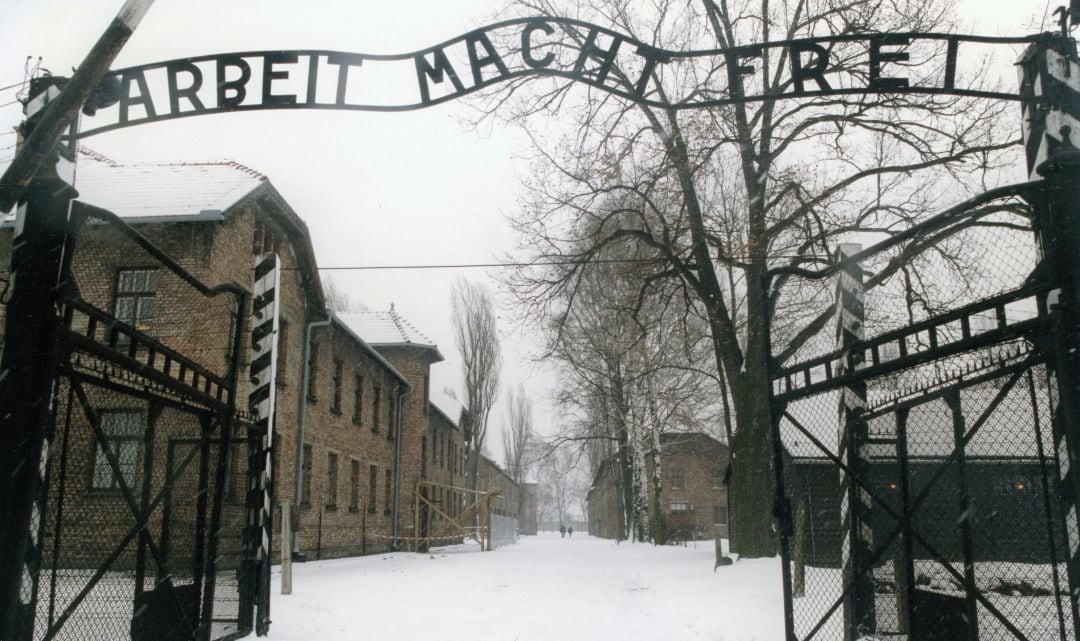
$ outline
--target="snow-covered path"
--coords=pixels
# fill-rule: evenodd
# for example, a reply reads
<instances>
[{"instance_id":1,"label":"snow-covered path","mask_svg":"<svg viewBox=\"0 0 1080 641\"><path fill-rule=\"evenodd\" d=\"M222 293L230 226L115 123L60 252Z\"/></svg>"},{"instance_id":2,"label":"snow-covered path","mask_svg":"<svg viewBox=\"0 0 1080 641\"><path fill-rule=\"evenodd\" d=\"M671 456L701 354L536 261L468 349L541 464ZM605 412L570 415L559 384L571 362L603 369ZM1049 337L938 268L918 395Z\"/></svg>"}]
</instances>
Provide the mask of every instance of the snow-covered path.
<instances>
[{"instance_id":1,"label":"snow-covered path","mask_svg":"<svg viewBox=\"0 0 1080 641\"><path fill-rule=\"evenodd\" d=\"M580 535L564 540L557 535L541 534L484 554L474 544L438 550L432 555L397 553L294 565L294 590L291 596L280 596L279 569L275 567L270 641L407 641L429 639L444 641L572 641L580 640L657 641L705 640L716 641L773 641L783 639L779 560L773 559L744 561L713 571L712 542L682 547L621 544Z\"/></svg>"}]
</instances>

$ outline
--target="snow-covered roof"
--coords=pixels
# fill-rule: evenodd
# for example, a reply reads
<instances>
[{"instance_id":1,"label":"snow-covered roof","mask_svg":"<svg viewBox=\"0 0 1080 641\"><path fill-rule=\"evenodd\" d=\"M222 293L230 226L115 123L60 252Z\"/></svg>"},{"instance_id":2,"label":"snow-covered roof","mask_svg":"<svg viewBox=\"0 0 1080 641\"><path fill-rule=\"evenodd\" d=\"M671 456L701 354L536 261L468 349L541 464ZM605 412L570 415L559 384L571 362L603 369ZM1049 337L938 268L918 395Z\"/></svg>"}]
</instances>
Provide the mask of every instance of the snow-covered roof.
<instances>
[{"instance_id":1,"label":"snow-covered roof","mask_svg":"<svg viewBox=\"0 0 1080 641\"><path fill-rule=\"evenodd\" d=\"M435 343L399 314L392 307L387 312L354 312L338 314L338 318L349 326L356 334L373 347L415 346L430 349L435 353L437 361L444 360Z\"/></svg>"},{"instance_id":2,"label":"snow-covered roof","mask_svg":"<svg viewBox=\"0 0 1080 641\"><path fill-rule=\"evenodd\" d=\"M335 326L339 327L346 335L357 343L365 353L366 353L374 360L389 371L393 375L403 382L406 387L410 386L408 379L381 356L374 348L367 343L359 336L345 323L340 318L337 314L332 311L329 314Z\"/></svg>"},{"instance_id":3,"label":"snow-covered roof","mask_svg":"<svg viewBox=\"0 0 1080 641\"><path fill-rule=\"evenodd\" d=\"M79 200L113 212L130 222L163 222L167 220L220 219L223 214L267 180L263 174L234 161L120 164L92 151L81 149L74 185L79 192Z\"/></svg>"},{"instance_id":4,"label":"snow-covered roof","mask_svg":"<svg viewBox=\"0 0 1080 641\"><path fill-rule=\"evenodd\" d=\"M459 428L463 412L465 411L464 405L456 399L451 397L442 390L432 389L430 392L430 399L431 405L447 419L454 427Z\"/></svg>"}]
</instances>

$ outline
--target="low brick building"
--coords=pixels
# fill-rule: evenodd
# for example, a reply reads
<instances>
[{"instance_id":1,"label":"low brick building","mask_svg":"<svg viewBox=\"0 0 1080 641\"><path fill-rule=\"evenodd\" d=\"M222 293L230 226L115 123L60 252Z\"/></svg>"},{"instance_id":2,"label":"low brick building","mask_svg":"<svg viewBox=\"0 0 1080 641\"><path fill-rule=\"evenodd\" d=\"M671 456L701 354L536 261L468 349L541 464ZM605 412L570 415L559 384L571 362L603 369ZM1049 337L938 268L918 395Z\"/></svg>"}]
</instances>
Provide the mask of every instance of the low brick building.
<instances>
[{"instance_id":1,"label":"low brick building","mask_svg":"<svg viewBox=\"0 0 1080 641\"><path fill-rule=\"evenodd\" d=\"M421 489L429 500L448 517L455 518L460 514L466 502L464 452L463 434L461 429L465 408L455 399L442 392L433 390L431 394L428 430L421 444L422 460L420 479L435 484ZM429 528L438 528L445 518L433 510L422 518L422 532L426 534Z\"/></svg>"},{"instance_id":2,"label":"low brick building","mask_svg":"<svg viewBox=\"0 0 1080 641\"><path fill-rule=\"evenodd\" d=\"M433 481L449 481L458 476L451 474L448 465L450 457L458 454L448 450L452 430L440 425L433 433L430 381L430 366L444 360L436 344L391 307L387 312L357 312L340 315L342 320L409 380L414 389L402 398L400 447L396 454L399 467L394 487L398 516L396 536L407 546L419 537L415 495L420 480L426 475ZM433 454L437 457L433 467L430 460Z\"/></svg>"},{"instance_id":3,"label":"low brick building","mask_svg":"<svg viewBox=\"0 0 1080 641\"><path fill-rule=\"evenodd\" d=\"M668 539L707 539L728 536L728 503L724 475L729 459L728 447L705 433L662 433L660 440L661 495L659 509L650 483L649 492L650 516L663 518L665 534ZM587 499L590 535L604 538L620 538L622 529L621 506L621 470L613 457L602 462L595 475ZM650 452L646 457L646 478L652 479L656 452Z\"/></svg>"},{"instance_id":4,"label":"low brick building","mask_svg":"<svg viewBox=\"0 0 1080 641\"><path fill-rule=\"evenodd\" d=\"M288 432L284 439L303 444L302 456L288 470L301 466L303 473L299 479L284 472L277 478L283 499L290 495L298 508L298 551L310 557L325 558L388 550L395 538L394 517L397 481L396 474L403 415L398 409L414 392L405 376L355 333L340 317L331 313L329 320L313 326L308 356L309 369L305 408L299 428Z\"/></svg>"}]
</instances>

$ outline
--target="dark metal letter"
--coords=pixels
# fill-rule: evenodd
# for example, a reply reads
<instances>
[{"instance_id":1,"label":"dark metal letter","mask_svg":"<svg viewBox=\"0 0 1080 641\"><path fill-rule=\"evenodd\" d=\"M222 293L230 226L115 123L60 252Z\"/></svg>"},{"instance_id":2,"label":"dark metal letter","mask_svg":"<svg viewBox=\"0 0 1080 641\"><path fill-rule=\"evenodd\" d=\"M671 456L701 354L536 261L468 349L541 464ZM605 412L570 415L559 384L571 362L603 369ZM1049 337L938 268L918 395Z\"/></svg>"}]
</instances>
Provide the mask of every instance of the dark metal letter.
<instances>
[{"instance_id":1,"label":"dark metal letter","mask_svg":"<svg viewBox=\"0 0 1080 641\"><path fill-rule=\"evenodd\" d=\"M751 75L756 71L753 66L741 64L742 58L751 57L761 57L763 49L759 46L751 46L729 51L725 54L728 72L729 94L733 97L741 97L744 95L741 77Z\"/></svg>"},{"instance_id":2,"label":"dark metal letter","mask_svg":"<svg viewBox=\"0 0 1080 641\"><path fill-rule=\"evenodd\" d=\"M645 45L641 45L636 51L637 54L645 58L645 64L642 70L641 76L635 86L635 92L638 97L643 96L649 79L658 63L669 63L672 57L664 51Z\"/></svg>"},{"instance_id":3,"label":"dark metal letter","mask_svg":"<svg viewBox=\"0 0 1080 641\"><path fill-rule=\"evenodd\" d=\"M244 100L246 96L246 84L251 75L251 69L247 62L238 56L224 56L217 59L217 108L227 108L239 106ZM240 77L235 80L226 81L226 70L229 66L240 70ZM231 98L227 94L229 90L236 92Z\"/></svg>"},{"instance_id":4,"label":"dark metal letter","mask_svg":"<svg viewBox=\"0 0 1080 641\"><path fill-rule=\"evenodd\" d=\"M309 55L308 64L307 92L306 99L306 104L313 105L316 101L316 96L319 61L319 55L314 53Z\"/></svg>"},{"instance_id":5,"label":"dark metal letter","mask_svg":"<svg viewBox=\"0 0 1080 641\"><path fill-rule=\"evenodd\" d=\"M510 73L484 31L478 30L466 35L467 50L475 86L484 84L482 68L486 66L495 65L503 77ZM477 53L477 43L482 46L486 55L480 57ZM501 78L493 78L490 82L495 81Z\"/></svg>"},{"instance_id":6,"label":"dark metal letter","mask_svg":"<svg viewBox=\"0 0 1080 641\"><path fill-rule=\"evenodd\" d=\"M948 41L946 57L946 64L944 86L947 90L954 88L959 40L952 36Z\"/></svg>"},{"instance_id":7,"label":"dark metal letter","mask_svg":"<svg viewBox=\"0 0 1080 641\"><path fill-rule=\"evenodd\" d=\"M555 57L553 52L548 52L542 59L533 58L531 37L534 32L539 30L550 36L554 33L554 28L547 23L542 21L532 21L527 24L522 33L521 41L522 43L521 50L523 59L527 65L533 68L545 68L551 65Z\"/></svg>"},{"instance_id":8,"label":"dark metal letter","mask_svg":"<svg viewBox=\"0 0 1080 641\"><path fill-rule=\"evenodd\" d=\"M444 73L449 77L457 92L464 92L464 87L446 56L445 52L440 48L433 49L434 65L429 64L423 53L418 53L414 58L422 103L426 104L430 102L430 93L428 83L428 78L437 83L442 83L444 79Z\"/></svg>"},{"instance_id":9,"label":"dark metal letter","mask_svg":"<svg viewBox=\"0 0 1080 641\"><path fill-rule=\"evenodd\" d=\"M296 94L285 95L272 93L272 82L279 79L284 80L289 78L289 70L275 70L275 64L295 64L298 60L297 54L289 52L277 52L263 55L262 94L262 104L267 105L296 105Z\"/></svg>"},{"instance_id":10,"label":"dark metal letter","mask_svg":"<svg viewBox=\"0 0 1080 641\"><path fill-rule=\"evenodd\" d=\"M129 122L128 111L131 105L142 105L146 112L145 119L151 119L157 116L145 77L141 70L137 70L123 73L121 80L121 96L119 102L119 122L124 123ZM131 95L131 84L133 80L138 85L139 95L134 99Z\"/></svg>"},{"instance_id":11,"label":"dark metal letter","mask_svg":"<svg viewBox=\"0 0 1080 641\"><path fill-rule=\"evenodd\" d=\"M331 54L328 58L328 63L334 65L338 65L338 79L336 93L336 104L340 105L345 104L345 100L348 78L349 67L354 66L358 67L362 65L363 61L363 57L357 54L340 54Z\"/></svg>"},{"instance_id":12,"label":"dark metal letter","mask_svg":"<svg viewBox=\"0 0 1080 641\"><path fill-rule=\"evenodd\" d=\"M170 112L174 114L180 113L180 99L185 98L189 101L194 111L204 111L205 107L199 98L197 94L202 85L203 79L200 69L193 63L189 61L173 62L166 66L170 103ZM188 87L181 89L178 84L178 74L185 72L191 75L191 82Z\"/></svg>"},{"instance_id":13,"label":"dark metal letter","mask_svg":"<svg viewBox=\"0 0 1080 641\"><path fill-rule=\"evenodd\" d=\"M582 46L573 71L576 76L581 76L586 60L591 57L596 57L602 62L596 73L596 83L601 84L605 81L606 76L614 62L615 57L623 40L620 36L614 34L612 44L608 50L599 49L595 43L599 29L593 27L590 31L585 42Z\"/></svg>"},{"instance_id":14,"label":"dark metal letter","mask_svg":"<svg viewBox=\"0 0 1080 641\"><path fill-rule=\"evenodd\" d=\"M869 87L873 89L886 90L908 88L908 78L880 78L882 64L886 62L901 62L908 61L910 55L906 52L886 51L881 51L881 47L886 46L906 45L910 43L910 39L905 36L886 34L870 37L870 60Z\"/></svg>"},{"instance_id":15,"label":"dark metal letter","mask_svg":"<svg viewBox=\"0 0 1080 641\"><path fill-rule=\"evenodd\" d=\"M823 47L815 43L801 43L791 45L789 54L791 62L793 83L797 94L805 93L804 81L809 79L817 83L819 90L825 91L832 89L825 77L829 60L828 51ZM812 65L808 67L803 67L802 53L811 52L817 55Z\"/></svg>"}]
</instances>

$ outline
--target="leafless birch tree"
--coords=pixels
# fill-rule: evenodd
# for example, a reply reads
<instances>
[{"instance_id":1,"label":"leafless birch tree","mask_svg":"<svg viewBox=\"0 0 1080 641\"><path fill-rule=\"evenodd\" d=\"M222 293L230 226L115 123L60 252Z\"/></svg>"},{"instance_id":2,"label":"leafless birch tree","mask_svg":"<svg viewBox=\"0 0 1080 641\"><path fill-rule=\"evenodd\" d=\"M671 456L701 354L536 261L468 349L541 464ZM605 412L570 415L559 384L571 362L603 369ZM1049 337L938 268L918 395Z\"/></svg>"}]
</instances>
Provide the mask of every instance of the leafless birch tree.
<instances>
[{"instance_id":1,"label":"leafless birch tree","mask_svg":"<svg viewBox=\"0 0 1080 641\"><path fill-rule=\"evenodd\" d=\"M503 432L504 463L507 472L515 482L520 483L525 482L530 464L529 457L533 449L533 423L532 402L520 382L515 393L511 389L507 404L509 409L508 425Z\"/></svg>"},{"instance_id":2,"label":"leafless birch tree","mask_svg":"<svg viewBox=\"0 0 1080 641\"><path fill-rule=\"evenodd\" d=\"M493 301L487 289L460 277L454 284L452 292L452 319L456 346L462 358L462 372L465 401L468 411L463 431L466 453L467 476L469 489L476 490L479 460L484 448L490 414L498 392L501 367L501 348L498 336Z\"/></svg>"}]
</instances>

